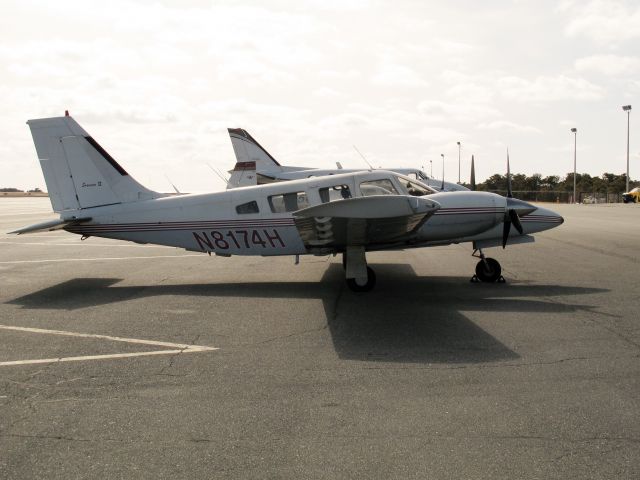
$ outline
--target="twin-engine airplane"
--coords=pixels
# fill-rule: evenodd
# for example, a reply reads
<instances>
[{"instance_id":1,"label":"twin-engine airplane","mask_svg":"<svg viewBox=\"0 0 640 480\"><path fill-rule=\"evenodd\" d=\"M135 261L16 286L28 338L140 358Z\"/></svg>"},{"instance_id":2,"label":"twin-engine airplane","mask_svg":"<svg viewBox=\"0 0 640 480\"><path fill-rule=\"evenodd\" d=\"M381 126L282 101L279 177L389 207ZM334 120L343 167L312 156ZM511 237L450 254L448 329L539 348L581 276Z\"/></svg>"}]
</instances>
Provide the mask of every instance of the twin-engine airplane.
<instances>
[{"instance_id":1,"label":"twin-engine airplane","mask_svg":"<svg viewBox=\"0 0 640 480\"><path fill-rule=\"evenodd\" d=\"M366 251L391 250L471 242L480 255L475 274L480 281L493 282L502 277L500 263L482 254L482 248L534 241L530 234L558 226L564 220L554 212L515 199L484 192L436 192L418 181L394 172L379 170L323 176L259 186L239 188L223 192L172 196L152 191L139 184L70 116L28 120L54 211L60 214L59 219L23 228L11 233L24 233L61 229L87 237L94 236L179 247L188 250L224 256L239 255L315 255L342 254L348 286L355 291L368 291L375 286L375 274L366 261Z\"/></svg>"},{"instance_id":2,"label":"twin-engine airplane","mask_svg":"<svg viewBox=\"0 0 640 480\"><path fill-rule=\"evenodd\" d=\"M288 166L282 165L245 130L240 128L229 128L228 132L232 143L237 163L230 172L231 176L227 184L228 189L246 186L267 184L279 181L286 181L328 175L360 172L364 169L345 169L339 164L337 169L321 169L305 167ZM393 168L388 170L404 175L419 181L437 191L468 191L469 189L461 185L429 177L421 170L413 168Z\"/></svg>"}]
</instances>

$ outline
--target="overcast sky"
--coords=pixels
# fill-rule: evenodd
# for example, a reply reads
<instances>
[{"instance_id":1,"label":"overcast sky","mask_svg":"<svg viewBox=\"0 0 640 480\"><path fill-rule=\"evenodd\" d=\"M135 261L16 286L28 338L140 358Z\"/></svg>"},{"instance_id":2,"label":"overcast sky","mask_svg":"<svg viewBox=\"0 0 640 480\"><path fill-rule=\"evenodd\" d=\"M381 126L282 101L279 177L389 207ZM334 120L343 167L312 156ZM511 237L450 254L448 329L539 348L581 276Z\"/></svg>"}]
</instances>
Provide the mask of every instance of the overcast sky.
<instances>
[{"instance_id":1,"label":"overcast sky","mask_svg":"<svg viewBox=\"0 0 640 480\"><path fill-rule=\"evenodd\" d=\"M171 191L167 176L183 191L207 191L225 188L206 165L229 171L235 162L226 127L244 127L283 164L330 168L338 160L346 167L366 167L351 145L356 145L374 166L421 167L441 175L441 153L445 154L448 180L458 180L458 141L462 142L462 180L467 180L471 153L475 154L478 180L505 169L505 151L509 147L512 171L562 176L573 169L573 137L569 128L578 127L578 171L600 176L604 172L624 173L626 164L626 116L620 106L632 103L631 124L631 178L640 178L640 4L636 1L464 1L400 1L334 0L237 2L171 1L19 1L3 1L0 22L0 97L2 101L0 156L0 187L45 188L26 119L62 115L65 109L140 182L153 189Z\"/></svg>"}]
</instances>

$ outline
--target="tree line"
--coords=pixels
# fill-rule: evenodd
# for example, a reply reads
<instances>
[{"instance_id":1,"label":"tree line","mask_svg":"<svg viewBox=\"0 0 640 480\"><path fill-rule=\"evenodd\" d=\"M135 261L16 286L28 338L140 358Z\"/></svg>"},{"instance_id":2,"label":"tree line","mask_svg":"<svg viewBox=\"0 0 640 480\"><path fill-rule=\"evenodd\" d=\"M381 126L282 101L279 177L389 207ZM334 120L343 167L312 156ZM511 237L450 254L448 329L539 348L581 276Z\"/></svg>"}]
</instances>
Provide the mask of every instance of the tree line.
<instances>
[{"instance_id":1,"label":"tree line","mask_svg":"<svg viewBox=\"0 0 640 480\"><path fill-rule=\"evenodd\" d=\"M0 193L24 193L24 190L12 187L2 187L4 188L0 188ZM27 190L27 193L41 193L42 191L40 188L36 187L36 188L29 190Z\"/></svg>"},{"instance_id":2,"label":"tree line","mask_svg":"<svg viewBox=\"0 0 640 480\"><path fill-rule=\"evenodd\" d=\"M558 176L548 176L544 177L540 174L536 173L530 176L523 174L512 174L512 191L549 192L573 192L574 175L572 171L562 178ZM618 194L625 192L626 184L626 174L617 175L612 173L605 173L599 177L579 172L576 176L576 188L578 192L583 192L609 194L613 193ZM494 174L484 182L477 184L477 190L486 191L507 191L507 180L506 175ZM640 185L640 181L630 180L629 185L630 189Z\"/></svg>"}]
</instances>

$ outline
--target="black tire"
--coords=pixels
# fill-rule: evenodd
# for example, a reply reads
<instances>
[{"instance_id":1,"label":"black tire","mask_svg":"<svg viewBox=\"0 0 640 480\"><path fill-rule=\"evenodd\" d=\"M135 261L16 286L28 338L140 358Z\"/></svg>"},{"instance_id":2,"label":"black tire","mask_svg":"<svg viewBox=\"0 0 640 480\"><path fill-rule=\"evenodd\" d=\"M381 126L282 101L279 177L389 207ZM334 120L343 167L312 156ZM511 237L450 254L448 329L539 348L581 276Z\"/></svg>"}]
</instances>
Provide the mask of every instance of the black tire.
<instances>
[{"instance_id":1,"label":"black tire","mask_svg":"<svg viewBox=\"0 0 640 480\"><path fill-rule=\"evenodd\" d=\"M354 279L346 279L346 282L349 289L355 292L367 292L373 289L376 283L376 277L375 272L371 268L367 266L367 280L366 284L362 285L358 284Z\"/></svg>"},{"instance_id":2,"label":"black tire","mask_svg":"<svg viewBox=\"0 0 640 480\"><path fill-rule=\"evenodd\" d=\"M477 263L475 271L478 278L481 282L491 283L495 282L500 278L501 274L501 267L500 263L496 260L492 258L486 258L485 261L481 260Z\"/></svg>"}]
</instances>

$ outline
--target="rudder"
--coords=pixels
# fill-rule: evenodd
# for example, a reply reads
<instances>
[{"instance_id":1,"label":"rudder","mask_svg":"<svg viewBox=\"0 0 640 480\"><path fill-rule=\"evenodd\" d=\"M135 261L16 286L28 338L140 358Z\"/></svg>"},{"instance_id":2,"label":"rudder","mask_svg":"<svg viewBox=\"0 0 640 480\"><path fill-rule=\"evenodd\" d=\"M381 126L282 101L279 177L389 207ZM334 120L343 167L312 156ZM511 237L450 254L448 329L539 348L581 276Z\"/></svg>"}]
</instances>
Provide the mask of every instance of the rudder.
<instances>
[{"instance_id":1,"label":"rudder","mask_svg":"<svg viewBox=\"0 0 640 480\"><path fill-rule=\"evenodd\" d=\"M157 198L163 195L145 188L134 179L70 116L29 120L28 122L54 211L75 210L107 205Z\"/></svg>"}]
</instances>

